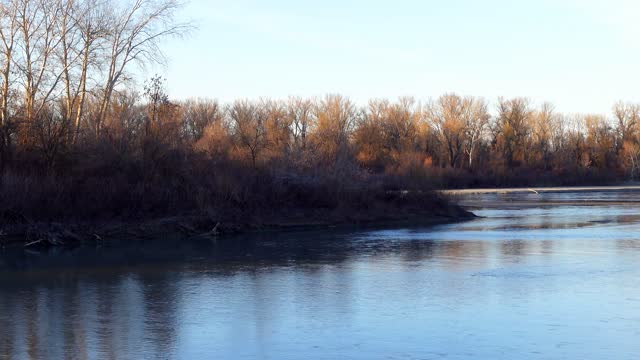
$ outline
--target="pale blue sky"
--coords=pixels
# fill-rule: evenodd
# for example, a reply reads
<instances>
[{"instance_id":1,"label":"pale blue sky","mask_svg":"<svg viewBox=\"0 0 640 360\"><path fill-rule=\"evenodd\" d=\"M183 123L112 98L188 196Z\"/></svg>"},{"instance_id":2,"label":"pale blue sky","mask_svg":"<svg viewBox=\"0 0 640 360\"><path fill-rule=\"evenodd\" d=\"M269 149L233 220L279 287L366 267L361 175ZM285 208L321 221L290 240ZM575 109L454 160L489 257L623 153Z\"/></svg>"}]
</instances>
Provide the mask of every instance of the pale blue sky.
<instances>
[{"instance_id":1,"label":"pale blue sky","mask_svg":"<svg viewBox=\"0 0 640 360\"><path fill-rule=\"evenodd\" d=\"M326 0L322 1L282 0L192 0L180 16L194 20L198 28L189 38L167 43L165 47L170 63L163 71L173 98L208 97L228 101L238 98L257 98L261 96L284 98L290 95L313 96L339 92L361 103L373 97L395 98L406 94L425 100L447 92L481 96L493 101L499 96L527 96L535 102L552 101L560 111L608 113L616 100L639 101L640 63L640 5L632 0L548 0L526 1L488 0L483 1L461 0L438 1L426 0Z\"/></svg>"}]
</instances>

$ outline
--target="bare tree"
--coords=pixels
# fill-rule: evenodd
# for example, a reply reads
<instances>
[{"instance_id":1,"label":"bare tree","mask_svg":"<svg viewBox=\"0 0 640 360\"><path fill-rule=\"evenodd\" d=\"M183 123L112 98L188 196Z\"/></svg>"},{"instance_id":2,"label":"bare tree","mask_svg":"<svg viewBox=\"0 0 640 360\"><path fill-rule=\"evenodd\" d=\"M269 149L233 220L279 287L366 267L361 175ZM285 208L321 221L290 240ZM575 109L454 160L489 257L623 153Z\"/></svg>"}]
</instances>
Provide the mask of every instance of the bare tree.
<instances>
[{"instance_id":1,"label":"bare tree","mask_svg":"<svg viewBox=\"0 0 640 360\"><path fill-rule=\"evenodd\" d=\"M406 151L411 151L415 145L417 134L417 125L420 111L414 98L410 97L401 97L398 102L390 104L386 107L385 115L383 118L383 129L385 141L385 145L394 161L398 162L402 153Z\"/></svg>"},{"instance_id":2,"label":"bare tree","mask_svg":"<svg viewBox=\"0 0 640 360\"><path fill-rule=\"evenodd\" d=\"M356 150L356 159L361 165L369 170L378 171L383 170L390 162L390 158L389 149L386 144L385 137L384 120L390 105L389 101L385 99L375 99L369 101L367 109L362 117L358 121L354 134L354 143Z\"/></svg>"},{"instance_id":3,"label":"bare tree","mask_svg":"<svg viewBox=\"0 0 640 360\"><path fill-rule=\"evenodd\" d=\"M479 145L482 141L490 121L490 116L487 109L487 103L481 99L470 97L464 99L464 113L463 111L465 134L464 151L468 158L468 165L469 169L473 169L473 163L476 151Z\"/></svg>"},{"instance_id":4,"label":"bare tree","mask_svg":"<svg viewBox=\"0 0 640 360\"><path fill-rule=\"evenodd\" d=\"M259 107L266 112L266 118L265 127L269 151L271 158L286 159L290 159L292 147L292 120L288 113L287 103L283 101L277 100L262 99L259 104Z\"/></svg>"},{"instance_id":5,"label":"bare tree","mask_svg":"<svg viewBox=\"0 0 640 360\"><path fill-rule=\"evenodd\" d=\"M108 46L106 66L107 67L96 126L96 130L99 134L101 125L107 113L111 97L115 89L124 79L126 71L131 64L162 63L163 59L159 45L161 40L168 37L184 35L191 27L188 23L180 23L175 21L175 15L182 5L178 0L132 0L124 7L116 7L110 15L111 22L109 26L111 30L108 37Z\"/></svg>"},{"instance_id":6,"label":"bare tree","mask_svg":"<svg viewBox=\"0 0 640 360\"><path fill-rule=\"evenodd\" d=\"M67 117L73 120L73 143L76 143L81 129L81 123L83 119L88 90L88 79L90 67L100 65L98 53L110 33L110 21L107 9L109 3L101 0L67 0L64 23L68 23L63 40L63 59ZM76 78L72 79L73 74Z\"/></svg>"},{"instance_id":7,"label":"bare tree","mask_svg":"<svg viewBox=\"0 0 640 360\"><path fill-rule=\"evenodd\" d=\"M629 171L629 175L632 180L637 180L640 173L640 144L636 143L637 142L626 141L623 145L622 151L625 157L626 162L628 162Z\"/></svg>"},{"instance_id":8,"label":"bare tree","mask_svg":"<svg viewBox=\"0 0 640 360\"><path fill-rule=\"evenodd\" d=\"M214 123L223 121L223 113L220 105L216 100L198 99L196 100L188 100L179 104L182 110L182 129L184 136L193 142L196 142L203 137L207 128Z\"/></svg>"},{"instance_id":9,"label":"bare tree","mask_svg":"<svg viewBox=\"0 0 640 360\"><path fill-rule=\"evenodd\" d=\"M59 24L61 40L60 59L62 68L65 95L64 100L64 115L65 119L71 119L74 108L74 100L71 95L72 83L71 75L72 65L74 61L74 57L73 53L77 40L77 30L75 26L74 15L74 0L65 0L60 2L61 10Z\"/></svg>"},{"instance_id":10,"label":"bare tree","mask_svg":"<svg viewBox=\"0 0 640 360\"><path fill-rule=\"evenodd\" d=\"M514 167L517 158L523 159L527 149L525 148L526 140L530 133L529 120L532 113L527 99L523 98L515 98L508 100L500 98L498 105L498 116L496 120L496 128L494 129L495 137L494 141L508 168Z\"/></svg>"},{"instance_id":11,"label":"bare tree","mask_svg":"<svg viewBox=\"0 0 640 360\"><path fill-rule=\"evenodd\" d=\"M233 130L236 140L236 145L240 150L248 152L253 168L257 167L258 158L267 147L266 127L267 113L257 105L246 100L242 101L236 101L228 110L229 116L233 125Z\"/></svg>"},{"instance_id":12,"label":"bare tree","mask_svg":"<svg viewBox=\"0 0 640 360\"><path fill-rule=\"evenodd\" d=\"M307 150L308 141L307 141L309 134L313 129L315 120L313 112L313 101L310 99L305 99L297 97L291 97L288 101L288 109L290 120L291 128L295 150L298 152Z\"/></svg>"},{"instance_id":13,"label":"bare tree","mask_svg":"<svg viewBox=\"0 0 640 360\"><path fill-rule=\"evenodd\" d=\"M19 0L18 8L19 31L21 38L19 43L22 50L20 59L15 61L16 66L20 72L24 90L24 117L28 124L45 108L50 97L56 89L65 70L55 65L55 54L63 39L66 35L61 35L59 24L64 7L60 5L60 0Z\"/></svg>"},{"instance_id":14,"label":"bare tree","mask_svg":"<svg viewBox=\"0 0 640 360\"><path fill-rule=\"evenodd\" d=\"M530 128L531 128L531 134L530 138L531 148L528 154L529 159L535 159L536 162L541 163L544 168L549 168L551 159L552 149L552 139L554 128L556 125L556 115L554 112L554 107L549 103L544 103L539 109L532 112Z\"/></svg>"},{"instance_id":15,"label":"bare tree","mask_svg":"<svg viewBox=\"0 0 640 360\"><path fill-rule=\"evenodd\" d=\"M638 123L640 122L640 105L630 103L618 102L613 106L613 111L617 125L617 131L616 152L621 152L624 142L632 140L634 135L637 130Z\"/></svg>"},{"instance_id":16,"label":"bare tree","mask_svg":"<svg viewBox=\"0 0 640 360\"><path fill-rule=\"evenodd\" d=\"M315 115L317 119L316 136L316 140L323 153L325 161L333 162L336 165L346 160L349 150L349 141L357 121L357 112L353 103L347 98L337 95L327 95L315 108Z\"/></svg>"},{"instance_id":17,"label":"bare tree","mask_svg":"<svg viewBox=\"0 0 640 360\"><path fill-rule=\"evenodd\" d=\"M4 127L8 123L9 117L9 104L12 68L14 60L15 50L19 28L17 0L5 1L0 2L0 38L1 42L0 63L1 67L0 74L2 82L0 89L0 127Z\"/></svg>"},{"instance_id":18,"label":"bare tree","mask_svg":"<svg viewBox=\"0 0 640 360\"><path fill-rule=\"evenodd\" d=\"M17 6L16 0L10 1L0 1L0 39L2 43L0 55L0 74L2 83L0 85L0 182L4 173L11 144L9 117L9 101L11 94L11 82L12 66L16 43L16 39L19 29Z\"/></svg>"},{"instance_id":19,"label":"bare tree","mask_svg":"<svg viewBox=\"0 0 640 360\"><path fill-rule=\"evenodd\" d=\"M590 167L606 168L612 166L616 152L615 146L616 138L613 128L605 116L596 114L588 114L583 116L583 129L586 135L585 142L585 150L588 155Z\"/></svg>"},{"instance_id":20,"label":"bare tree","mask_svg":"<svg viewBox=\"0 0 640 360\"><path fill-rule=\"evenodd\" d=\"M438 140L446 154L447 162L449 166L454 167L458 166L465 149L466 137L466 129L470 122L469 117L471 113L471 107L472 103L471 99L466 99L454 94L447 94L442 96L435 101L430 103L427 110L427 116L429 123L438 137Z\"/></svg>"}]
</instances>

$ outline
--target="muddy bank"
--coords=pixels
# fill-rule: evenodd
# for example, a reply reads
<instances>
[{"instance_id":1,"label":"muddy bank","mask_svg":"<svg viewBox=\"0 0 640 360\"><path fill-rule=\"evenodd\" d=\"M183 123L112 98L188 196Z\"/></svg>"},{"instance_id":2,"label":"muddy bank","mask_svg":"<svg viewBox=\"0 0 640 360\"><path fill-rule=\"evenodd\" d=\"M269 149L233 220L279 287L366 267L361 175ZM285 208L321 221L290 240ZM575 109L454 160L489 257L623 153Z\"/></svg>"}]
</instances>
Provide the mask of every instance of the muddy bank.
<instances>
[{"instance_id":1,"label":"muddy bank","mask_svg":"<svg viewBox=\"0 0 640 360\"><path fill-rule=\"evenodd\" d=\"M184 215L152 219L118 220L83 222L78 221L52 222L34 221L20 214L10 211L0 212L0 247L20 247L31 248L54 247L71 247L95 244L102 244L113 240L140 239L150 240L163 237L185 237L216 238L245 233L297 231L345 228L433 225L471 219L476 215L443 199L437 203L401 207L395 206L375 207L366 211L325 211L321 209L301 209L252 217L240 218L236 216Z\"/></svg>"}]
</instances>

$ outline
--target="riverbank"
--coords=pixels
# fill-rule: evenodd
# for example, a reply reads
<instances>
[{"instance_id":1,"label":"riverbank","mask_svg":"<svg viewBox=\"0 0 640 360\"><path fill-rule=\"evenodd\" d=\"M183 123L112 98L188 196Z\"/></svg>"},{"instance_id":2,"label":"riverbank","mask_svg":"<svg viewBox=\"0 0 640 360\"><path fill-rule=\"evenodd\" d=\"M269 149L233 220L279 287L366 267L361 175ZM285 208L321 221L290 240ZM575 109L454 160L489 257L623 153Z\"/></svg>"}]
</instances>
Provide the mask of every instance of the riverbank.
<instances>
[{"instance_id":1,"label":"riverbank","mask_svg":"<svg viewBox=\"0 0 640 360\"><path fill-rule=\"evenodd\" d=\"M342 228L399 226L427 226L471 219L476 216L443 197L430 193L424 194L398 194L383 201L373 201L369 207L328 209L317 208L273 209L267 213L263 212L249 216L241 209L232 209L218 216L195 214L135 219L116 219L86 222L77 221L53 222L32 220L18 213L7 211L0 212L0 247L19 247L32 248L58 246L63 247L71 247L92 244L100 244L117 239L151 239L168 236L209 238L213 239L243 233L297 231Z\"/></svg>"},{"instance_id":2,"label":"riverbank","mask_svg":"<svg viewBox=\"0 0 640 360\"><path fill-rule=\"evenodd\" d=\"M587 186L565 187L532 187L510 188L489 188L467 189L461 189L441 190L440 193L447 196L456 195L467 195L490 194L530 193L552 193L575 192L608 191L640 191L640 185L623 185L619 186Z\"/></svg>"},{"instance_id":3,"label":"riverbank","mask_svg":"<svg viewBox=\"0 0 640 360\"><path fill-rule=\"evenodd\" d=\"M528 208L589 207L637 207L639 203L640 186L633 184L628 185L576 187L544 187L522 188L498 188L480 189L444 190L439 192L444 196L449 197L467 210L474 211L481 209L504 209L519 210Z\"/></svg>"}]
</instances>

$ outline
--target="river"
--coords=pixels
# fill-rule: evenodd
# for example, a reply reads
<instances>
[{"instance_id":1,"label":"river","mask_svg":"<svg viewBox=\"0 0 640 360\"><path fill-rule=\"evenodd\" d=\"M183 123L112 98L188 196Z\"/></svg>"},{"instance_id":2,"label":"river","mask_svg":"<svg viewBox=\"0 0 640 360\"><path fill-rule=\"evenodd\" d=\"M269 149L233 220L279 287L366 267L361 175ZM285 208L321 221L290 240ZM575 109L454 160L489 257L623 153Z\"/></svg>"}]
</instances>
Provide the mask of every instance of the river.
<instances>
[{"instance_id":1,"label":"river","mask_svg":"<svg viewBox=\"0 0 640 360\"><path fill-rule=\"evenodd\" d=\"M637 359L640 349L640 192L593 192L583 193L469 195L460 200L482 218L471 221L428 228L339 230L320 232L257 235L216 240L163 239L152 244L126 240L106 246L42 252L6 250L0 254L0 359L469 359Z\"/></svg>"}]
</instances>

